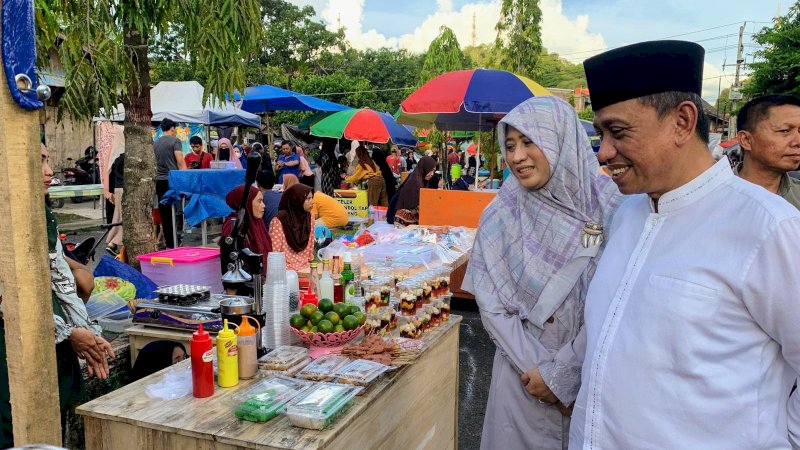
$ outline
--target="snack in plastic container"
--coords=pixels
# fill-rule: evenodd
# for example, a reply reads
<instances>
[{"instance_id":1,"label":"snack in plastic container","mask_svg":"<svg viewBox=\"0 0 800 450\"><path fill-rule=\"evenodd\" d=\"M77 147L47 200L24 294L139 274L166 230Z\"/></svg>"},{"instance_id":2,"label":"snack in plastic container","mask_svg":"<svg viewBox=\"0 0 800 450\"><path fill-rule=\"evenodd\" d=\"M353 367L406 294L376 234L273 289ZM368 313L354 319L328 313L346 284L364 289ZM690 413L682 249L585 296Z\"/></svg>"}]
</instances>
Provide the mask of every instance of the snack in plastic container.
<instances>
[{"instance_id":1,"label":"snack in plastic container","mask_svg":"<svg viewBox=\"0 0 800 450\"><path fill-rule=\"evenodd\" d=\"M292 425L298 427L320 430L324 429L334 422L336 418L349 408L353 404L353 399L363 388L358 386L332 383L317 383L297 397L286 407L286 415Z\"/></svg>"},{"instance_id":2,"label":"snack in plastic container","mask_svg":"<svg viewBox=\"0 0 800 450\"><path fill-rule=\"evenodd\" d=\"M304 368L311 362L311 358L307 357L298 361L290 367L284 370L267 369L260 365L261 369L260 373L263 377L267 377L273 375L280 375L280 374L292 377L294 377Z\"/></svg>"},{"instance_id":3,"label":"snack in plastic container","mask_svg":"<svg viewBox=\"0 0 800 450\"><path fill-rule=\"evenodd\" d=\"M383 315L379 312L366 313L365 329L365 335L375 334L379 334L381 331L381 316Z\"/></svg>"},{"instance_id":4,"label":"snack in plastic container","mask_svg":"<svg viewBox=\"0 0 800 450\"><path fill-rule=\"evenodd\" d=\"M233 399L238 405L235 411L236 417L253 422L266 422L277 416L284 409L286 404L310 387L313 383L303 380L299 380L279 375L268 378L253 385L244 391L235 395Z\"/></svg>"},{"instance_id":5,"label":"snack in plastic container","mask_svg":"<svg viewBox=\"0 0 800 450\"><path fill-rule=\"evenodd\" d=\"M303 379L317 381L332 381L334 378L337 371L350 361L346 356L334 355L329 354L320 357L309 364L301 371L299 372L298 377Z\"/></svg>"},{"instance_id":6,"label":"snack in plastic container","mask_svg":"<svg viewBox=\"0 0 800 450\"><path fill-rule=\"evenodd\" d=\"M365 387L385 372L390 369L390 367L380 363L368 360L359 359L353 361L340 369L336 375L337 382L345 384L353 384L359 386Z\"/></svg>"},{"instance_id":7,"label":"snack in plastic container","mask_svg":"<svg viewBox=\"0 0 800 450\"><path fill-rule=\"evenodd\" d=\"M303 347L291 346L280 346L259 359L259 366L264 369L271 370L283 371L287 370L308 357L308 349Z\"/></svg>"},{"instance_id":8,"label":"snack in plastic container","mask_svg":"<svg viewBox=\"0 0 800 450\"><path fill-rule=\"evenodd\" d=\"M440 306L441 310L441 319L442 323L449 321L451 308L451 301L452 295L446 294L441 297L441 302Z\"/></svg>"}]
</instances>

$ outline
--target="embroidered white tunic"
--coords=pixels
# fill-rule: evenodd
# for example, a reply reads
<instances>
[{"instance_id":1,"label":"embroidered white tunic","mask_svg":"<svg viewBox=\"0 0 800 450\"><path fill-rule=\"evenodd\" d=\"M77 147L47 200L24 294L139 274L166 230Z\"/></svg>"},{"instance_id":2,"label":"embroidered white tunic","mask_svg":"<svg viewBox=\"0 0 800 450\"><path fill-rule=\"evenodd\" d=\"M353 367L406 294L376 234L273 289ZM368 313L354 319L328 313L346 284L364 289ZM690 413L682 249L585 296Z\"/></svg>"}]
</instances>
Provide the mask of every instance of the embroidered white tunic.
<instances>
[{"instance_id":1,"label":"embroidered white tunic","mask_svg":"<svg viewBox=\"0 0 800 450\"><path fill-rule=\"evenodd\" d=\"M569 441L571 449L641 449L648 448L745 449L790 448L790 442L798 443L798 395L788 396L800 369L800 211L781 198L734 176L725 157L691 182L660 197L657 213L646 195L636 195L624 201L613 221L609 240L587 294L585 310L586 356L582 371L582 385L574 408Z\"/></svg>"}]
</instances>

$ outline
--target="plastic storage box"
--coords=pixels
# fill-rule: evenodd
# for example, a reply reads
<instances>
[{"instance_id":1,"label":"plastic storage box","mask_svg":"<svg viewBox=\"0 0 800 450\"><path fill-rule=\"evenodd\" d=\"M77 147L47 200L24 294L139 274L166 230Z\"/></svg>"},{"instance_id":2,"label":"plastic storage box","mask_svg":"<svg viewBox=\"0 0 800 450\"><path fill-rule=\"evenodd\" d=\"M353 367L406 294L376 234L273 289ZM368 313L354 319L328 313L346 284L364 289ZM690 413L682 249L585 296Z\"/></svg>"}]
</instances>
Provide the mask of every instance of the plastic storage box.
<instances>
[{"instance_id":1,"label":"plastic storage box","mask_svg":"<svg viewBox=\"0 0 800 450\"><path fill-rule=\"evenodd\" d=\"M312 387L300 394L295 399L286 409L286 415L293 426L311 429L322 430L335 421L337 417L348 409L353 404L353 399L363 388L355 386L331 383L315 383Z\"/></svg>"},{"instance_id":2,"label":"plastic storage box","mask_svg":"<svg viewBox=\"0 0 800 450\"><path fill-rule=\"evenodd\" d=\"M137 256L141 265L142 273L158 286L182 284L209 286L212 293L218 294L224 292L221 280L221 273L220 252L218 248L193 247L180 247Z\"/></svg>"}]
</instances>

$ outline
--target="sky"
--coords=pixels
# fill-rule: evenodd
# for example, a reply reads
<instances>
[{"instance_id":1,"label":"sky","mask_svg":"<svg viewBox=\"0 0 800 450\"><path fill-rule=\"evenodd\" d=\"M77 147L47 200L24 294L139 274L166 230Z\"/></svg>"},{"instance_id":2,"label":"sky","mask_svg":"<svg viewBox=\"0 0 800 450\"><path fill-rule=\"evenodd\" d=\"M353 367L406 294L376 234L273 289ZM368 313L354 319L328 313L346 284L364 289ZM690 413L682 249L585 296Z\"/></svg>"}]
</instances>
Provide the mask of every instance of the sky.
<instances>
[{"instance_id":1,"label":"sky","mask_svg":"<svg viewBox=\"0 0 800 450\"><path fill-rule=\"evenodd\" d=\"M543 12L542 37L545 48L558 53L571 62L580 63L585 59L608 49L641 41L668 38L691 40L699 43L707 49L704 70L703 97L713 104L720 91L734 82L734 66L736 58L736 46L740 26L745 25L743 42L745 62L751 62L758 47L752 39L753 33L768 25L778 12L785 15L792 0L640 0L539 0ZM414 52L424 52L441 26L446 25L453 29L462 47L494 41L501 0L290 0L294 4L314 6L319 20L332 30L344 27L346 37L353 47L359 49L387 47L407 49ZM473 17L475 22L475 34L473 38ZM747 76L743 66L742 77Z\"/></svg>"}]
</instances>

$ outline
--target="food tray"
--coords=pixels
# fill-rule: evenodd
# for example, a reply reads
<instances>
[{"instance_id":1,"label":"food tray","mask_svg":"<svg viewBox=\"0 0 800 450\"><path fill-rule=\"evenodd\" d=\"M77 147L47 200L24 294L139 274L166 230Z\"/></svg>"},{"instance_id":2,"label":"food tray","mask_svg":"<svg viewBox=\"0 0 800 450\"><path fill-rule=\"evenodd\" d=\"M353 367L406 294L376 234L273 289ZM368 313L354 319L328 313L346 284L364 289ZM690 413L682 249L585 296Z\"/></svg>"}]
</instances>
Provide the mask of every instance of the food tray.
<instances>
[{"instance_id":1,"label":"food tray","mask_svg":"<svg viewBox=\"0 0 800 450\"><path fill-rule=\"evenodd\" d=\"M353 361L340 369L336 375L336 381L345 384L350 384L365 387L385 372L391 368L381 363L362 359L358 359Z\"/></svg>"},{"instance_id":2,"label":"food tray","mask_svg":"<svg viewBox=\"0 0 800 450\"><path fill-rule=\"evenodd\" d=\"M266 379L255 384L244 391L233 396L233 400L238 405L235 410L236 417L252 422L266 422L277 416L284 409L286 404L311 386L310 382L277 375Z\"/></svg>"},{"instance_id":3,"label":"food tray","mask_svg":"<svg viewBox=\"0 0 800 450\"><path fill-rule=\"evenodd\" d=\"M303 343L311 346L322 347L335 347L342 346L357 337L364 327L364 325L360 325L357 329L334 333L319 333L305 332L292 327L291 331L301 339Z\"/></svg>"},{"instance_id":4,"label":"food tray","mask_svg":"<svg viewBox=\"0 0 800 450\"><path fill-rule=\"evenodd\" d=\"M357 386L332 383L317 383L295 398L286 408L286 415L293 426L318 430L324 429L334 422L336 418L349 408L353 404L353 399L363 388Z\"/></svg>"},{"instance_id":5,"label":"food tray","mask_svg":"<svg viewBox=\"0 0 800 450\"><path fill-rule=\"evenodd\" d=\"M298 375L299 378L316 381L332 381L340 368L349 363L349 358L339 355L324 355L307 365Z\"/></svg>"},{"instance_id":6,"label":"food tray","mask_svg":"<svg viewBox=\"0 0 800 450\"><path fill-rule=\"evenodd\" d=\"M210 287L184 284L165 286L159 288L154 291L158 296L159 301L164 303L180 305L193 305L199 302L210 300Z\"/></svg>"},{"instance_id":7,"label":"food tray","mask_svg":"<svg viewBox=\"0 0 800 450\"><path fill-rule=\"evenodd\" d=\"M308 348L284 345L278 347L262 357L258 361L260 367L269 370L274 370L283 371L292 367L302 360L308 358Z\"/></svg>"}]
</instances>

